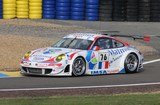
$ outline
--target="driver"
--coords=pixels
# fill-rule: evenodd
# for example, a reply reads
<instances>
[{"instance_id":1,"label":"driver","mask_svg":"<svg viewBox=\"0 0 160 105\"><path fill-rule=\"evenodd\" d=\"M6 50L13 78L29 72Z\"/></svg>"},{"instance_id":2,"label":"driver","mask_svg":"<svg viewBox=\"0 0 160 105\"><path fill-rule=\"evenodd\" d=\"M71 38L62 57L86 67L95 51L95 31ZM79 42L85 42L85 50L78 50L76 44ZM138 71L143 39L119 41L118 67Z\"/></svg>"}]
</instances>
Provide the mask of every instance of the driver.
<instances>
[{"instance_id":1,"label":"driver","mask_svg":"<svg viewBox=\"0 0 160 105\"><path fill-rule=\"evenodd\" d=\"M82 50L86 50L88 46L88 44L89 44L87 40L82 40L84 41L81 41L79 45Z\"/></svg>"},{"instance_id":2,"label":"driver","mask_svg":"<svg viewBox=\"0 0 160 105\"><path fill-rule=\"evenodd\" d=\"M100 49L109 49L110 47L109 40L104 39L100 39L99 41L98 39L98 46L100 46Z\"/></svg>"}]
</instances>

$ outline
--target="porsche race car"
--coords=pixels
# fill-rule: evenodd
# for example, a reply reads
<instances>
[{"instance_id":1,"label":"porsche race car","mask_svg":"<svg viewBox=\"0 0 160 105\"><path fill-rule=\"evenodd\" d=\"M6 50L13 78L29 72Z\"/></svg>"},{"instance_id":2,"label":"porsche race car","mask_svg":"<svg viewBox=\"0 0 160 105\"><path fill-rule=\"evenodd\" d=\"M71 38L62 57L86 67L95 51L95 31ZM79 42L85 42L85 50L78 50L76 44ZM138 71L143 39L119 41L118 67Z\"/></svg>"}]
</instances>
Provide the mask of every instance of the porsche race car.
<instances>
[{"instance_id":1,"label":"porsche race car","mask_svg":"<svg viewBox=\"0 0 160 105\"><path fill-rule=\"evenodd\" d=\"M100 34L86 33L73 33L75 34L70 34L64 37L56 43L50 47L37 49L37 50L27 52L22 59L20 65L21 73L25 75L31 75L52 76L73 76L94 75L114 74L119 73L135 73L140 71L143 67L143 56L141 52L134 47L125 42L122 41L114 37L104 35Z\"/></svg>"}]
</instances>

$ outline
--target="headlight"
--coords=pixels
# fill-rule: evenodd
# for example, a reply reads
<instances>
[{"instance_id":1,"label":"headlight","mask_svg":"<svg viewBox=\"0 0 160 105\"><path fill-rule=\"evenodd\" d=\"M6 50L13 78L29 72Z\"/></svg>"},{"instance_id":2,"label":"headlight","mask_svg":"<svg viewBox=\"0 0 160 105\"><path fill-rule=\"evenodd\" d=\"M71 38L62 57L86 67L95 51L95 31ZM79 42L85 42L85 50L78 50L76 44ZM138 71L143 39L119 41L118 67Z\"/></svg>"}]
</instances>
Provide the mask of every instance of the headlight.
<instances>
[{"instance_id":1,"label":"headlight","mask_svg":"<svg viewBox=\"0 0 160 105\"><path fill-rule=\"evenodd\" d=\"M28 59L30 57L31 53L31 51L30 51L26 53L24 57L26 59Z\"/></svg>"},{"instance_id":2,"label":"headlight","mask_svg":"<svg viewBox=\"0 0 160 105\"><path fill-rule=\"evenodd\" d=\"M57 56L56 61L59 62L63 59L65 58L65 54L60 54L62 55Z\"/></svg>"}]
</instances>

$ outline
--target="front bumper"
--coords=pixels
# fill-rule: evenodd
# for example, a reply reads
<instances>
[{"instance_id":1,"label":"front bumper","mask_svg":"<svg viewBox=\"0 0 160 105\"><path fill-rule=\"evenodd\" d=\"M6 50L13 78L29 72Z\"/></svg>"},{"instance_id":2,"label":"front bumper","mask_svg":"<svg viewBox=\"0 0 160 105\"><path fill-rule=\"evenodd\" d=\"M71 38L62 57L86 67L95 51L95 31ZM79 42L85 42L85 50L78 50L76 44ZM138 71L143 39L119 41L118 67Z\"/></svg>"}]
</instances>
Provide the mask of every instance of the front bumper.
<instances>
[{"instance_id":1,"label":"front bumper","mask_svg":"<svg viewBox=\"0 0 160 105\"><path fill-rule=\"evenodd\" d=\"M27 74L31 74L44 75L50 75L52 73L53 69L46 69L38 68L24 67L22 65L21 70L22 75L23 73Z\"/></svg>"},{"instance_id":2,"label":"front bumper","mask_svg":"<svg viewBox=\"0 0 160 105\"><path fill-rule=\"evenodd\" d=\"M55 69L51 68L39 68L25 67L21 66L20 68L21 70L21 74L26 75L30 75L45 76L70 76L72 75L68 72L64 72L65 69L59 70L59 72L55 72Z\"/></svg>"},{"instance_id":3,"label":"front bumper","mask_svg":"<svg viewBox=\"0 0 160 105\"><path fill-rule=\"evenodd\" d=\"M71 74L69 72L65 72L65 70L67 65L65 62L65 64L61 62L62 63L45 63L31 62L23 61L20 66L21 72L21 74L28 75L36 75L51 76L67 76Z\"/></svg>"}]
</instances>

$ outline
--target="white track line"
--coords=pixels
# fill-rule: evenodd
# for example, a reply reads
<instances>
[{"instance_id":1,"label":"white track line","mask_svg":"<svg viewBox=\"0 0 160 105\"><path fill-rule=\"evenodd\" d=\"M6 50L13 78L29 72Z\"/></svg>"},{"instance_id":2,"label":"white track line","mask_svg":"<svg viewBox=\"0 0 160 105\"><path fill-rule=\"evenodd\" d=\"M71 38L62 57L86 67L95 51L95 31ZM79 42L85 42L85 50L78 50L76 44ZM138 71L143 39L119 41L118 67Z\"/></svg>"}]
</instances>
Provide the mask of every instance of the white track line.
<instances>
[{"instance_id":1,"label":"white track line","mask_svg":"<svg viewBox=\"0 0 160 105\"><path fill-rule=\"evenodd\" d=\"M132 84L117 85L111 85L97 86L87 86L73 87L62 87L48 88L34 88L20 89L0 89L0 92L7 92L22 91L36 91L51 90L61 90L76 89L86 89L101 88L109 88L122 87L126 87L139 86L143 86L156 85L160 85L160 82L155 82L157 83L146 83Z\"/></svg>"},{"instance_id":2,"label":"white track line","mask_svg":"<svg viewBox=\"0 0 160 105\"><path fill-rule=\"evenodd\" d=\"M155 59L157 60L148 61L143 63L144 65L157 62L160 62L160 59Z\"/></svg>"}]
</instances>

